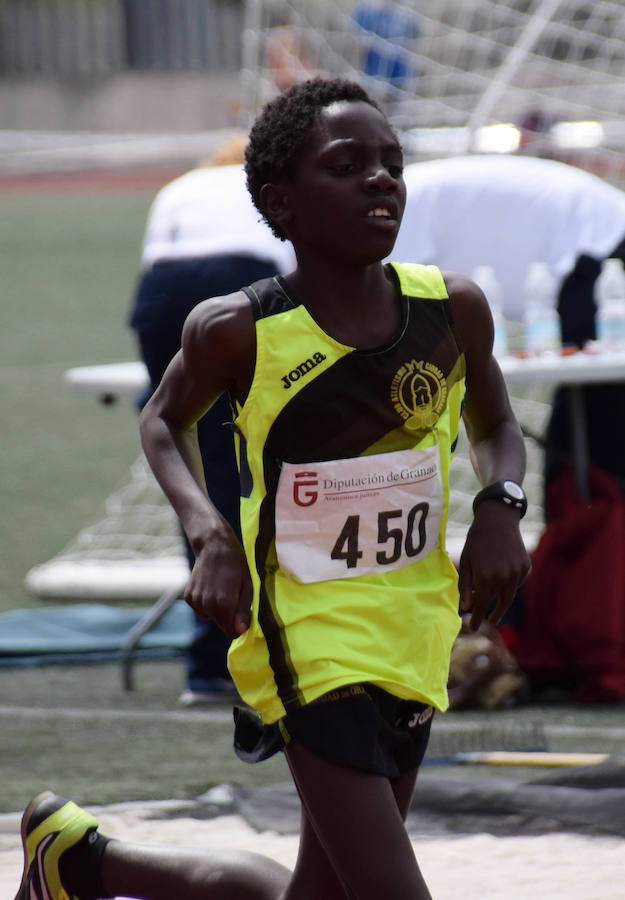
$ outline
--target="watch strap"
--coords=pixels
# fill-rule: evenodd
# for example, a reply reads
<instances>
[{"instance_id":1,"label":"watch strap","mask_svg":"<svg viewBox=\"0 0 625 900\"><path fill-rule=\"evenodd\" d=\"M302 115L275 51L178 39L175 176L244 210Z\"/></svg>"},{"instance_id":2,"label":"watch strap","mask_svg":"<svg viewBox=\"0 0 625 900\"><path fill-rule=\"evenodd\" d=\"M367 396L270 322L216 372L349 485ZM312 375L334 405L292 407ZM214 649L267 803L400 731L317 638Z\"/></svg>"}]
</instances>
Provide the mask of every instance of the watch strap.
<instances>
[{"instance_id":1,"label":"watch strap","mask_svg":"<svg viewBox=\"0 0 625 900\"><path fill-rule=\"evenodd\" d=\"M520 518L523 518L527 510L527 498L521 486L517 483L510 480L502 480L493 483L485 487L476 494L473 501L473 513L483 501L494 499L507 504L520 511Z\"/></svg>"}]
</instances>

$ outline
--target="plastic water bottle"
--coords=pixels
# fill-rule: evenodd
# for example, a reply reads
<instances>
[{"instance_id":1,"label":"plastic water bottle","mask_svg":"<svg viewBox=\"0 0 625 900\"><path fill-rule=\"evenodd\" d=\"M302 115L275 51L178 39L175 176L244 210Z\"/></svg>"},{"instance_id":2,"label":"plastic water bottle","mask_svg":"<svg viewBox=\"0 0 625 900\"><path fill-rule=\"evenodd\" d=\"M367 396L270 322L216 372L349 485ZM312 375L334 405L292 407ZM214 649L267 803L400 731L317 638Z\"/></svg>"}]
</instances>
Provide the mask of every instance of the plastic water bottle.
<instances>
[{"instance_id":1,"label":"plastic water bottle","mask_svg":"<svg viewBox=\"0 0 625 900\"><path fill-rule=\"evenodd\" d=\"M543 262L532 262L523 285L524 303L524 314L526 349L530 355L539 355L558 352L561 344L561 335L560 322L556 306L556 294L557 286L547 264Z\"/></svg>"},{"instance_id":2,"label":"plastic water bottle","mask_svg":"<svg viewBox=\"0 0 625 900\"><path fill-rule=\"evenodd\" d=\"M503 313L501 286L492 267L485 265L480 265L475 268L472 274L473 281L482 289L489 303L494 325L494 341L493 352L496 357L502 357L508 355L508 343L505 319Z\"/></svg>"},{"instance_id":3,"label":"plastic water bottle","mask_svg":"<svg viewBox=\"0 0 625 900\"><path fill-rule=\"evenodd\" d=\"M594 295L597 306L596 327L597 339L602 349L609 350L620 350L625 348L625 269L621 258L609 258L603 261L600 273L595 284Z\"/></svg>"}]
</instances>

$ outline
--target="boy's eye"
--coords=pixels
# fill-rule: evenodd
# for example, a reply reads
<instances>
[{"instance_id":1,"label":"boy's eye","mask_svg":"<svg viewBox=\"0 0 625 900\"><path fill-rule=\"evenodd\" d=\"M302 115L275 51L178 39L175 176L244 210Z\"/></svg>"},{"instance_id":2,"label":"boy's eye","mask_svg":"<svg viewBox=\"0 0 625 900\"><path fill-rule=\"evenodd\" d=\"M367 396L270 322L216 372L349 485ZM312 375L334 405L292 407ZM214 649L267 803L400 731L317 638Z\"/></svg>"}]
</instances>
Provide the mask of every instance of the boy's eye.
<instances>
[{"instance_id":1,"label":"boy's eye","mask_svg":"<svg viewBox=\"0 0 625 900\"><path fill-rule=\"evenodd\" d=\"M388 165L387 170L393 179L397 179L401 177L403 173L403 165Z\"/></svg>"},{"instance_id":2,"label":"boy's eye","mask_svg":"<svg viewBox=\"0 0 625 900\"><path fill-rule=\"evenodd\" d=\"M346 175L354 170L354 163L340 163L329 166L331 172L337 175Z\"/></svg>"}]
</instances>

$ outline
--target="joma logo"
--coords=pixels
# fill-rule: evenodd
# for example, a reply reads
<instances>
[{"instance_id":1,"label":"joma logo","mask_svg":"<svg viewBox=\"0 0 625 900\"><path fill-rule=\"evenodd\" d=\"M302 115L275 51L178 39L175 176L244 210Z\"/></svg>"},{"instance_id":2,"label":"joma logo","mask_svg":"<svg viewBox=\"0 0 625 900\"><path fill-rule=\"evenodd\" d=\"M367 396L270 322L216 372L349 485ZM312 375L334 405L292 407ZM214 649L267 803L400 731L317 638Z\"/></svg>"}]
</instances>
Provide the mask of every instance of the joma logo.
<instances>
[{"instance_id":1,"label":"joma logo","mask_svg":"<svg viewBox=\"0 0 625 900\"><path fill-rule=\"evenodd\" d=\"M282 382L285 389L290 389L291 385L297 381L325 360L326 356L320 352L316 352L313 356L308 358L299 364L287 374L282 376Z\"/></svg>"}]
</instances>

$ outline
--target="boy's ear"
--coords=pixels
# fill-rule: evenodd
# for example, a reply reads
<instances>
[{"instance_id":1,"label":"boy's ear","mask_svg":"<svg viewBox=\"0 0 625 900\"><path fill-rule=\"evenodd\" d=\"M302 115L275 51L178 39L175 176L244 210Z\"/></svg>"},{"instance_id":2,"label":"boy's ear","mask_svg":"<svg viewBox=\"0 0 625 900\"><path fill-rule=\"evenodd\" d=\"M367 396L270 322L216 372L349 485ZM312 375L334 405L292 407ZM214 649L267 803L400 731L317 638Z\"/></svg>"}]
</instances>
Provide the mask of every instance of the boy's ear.
<instances>
[{"instance_id":1,"label":"boy's ear","mask_svg":"<svg viewBox=\"0 0 625 900\"><path fill-rule=\"evenodd\" d=\"M284 229L292 219L292 213L289 201L288 193L283 185L268 183L262 186L260 192L260 200L263 211L267 218L274 223Z\"/></svg>"}]
</instances>

